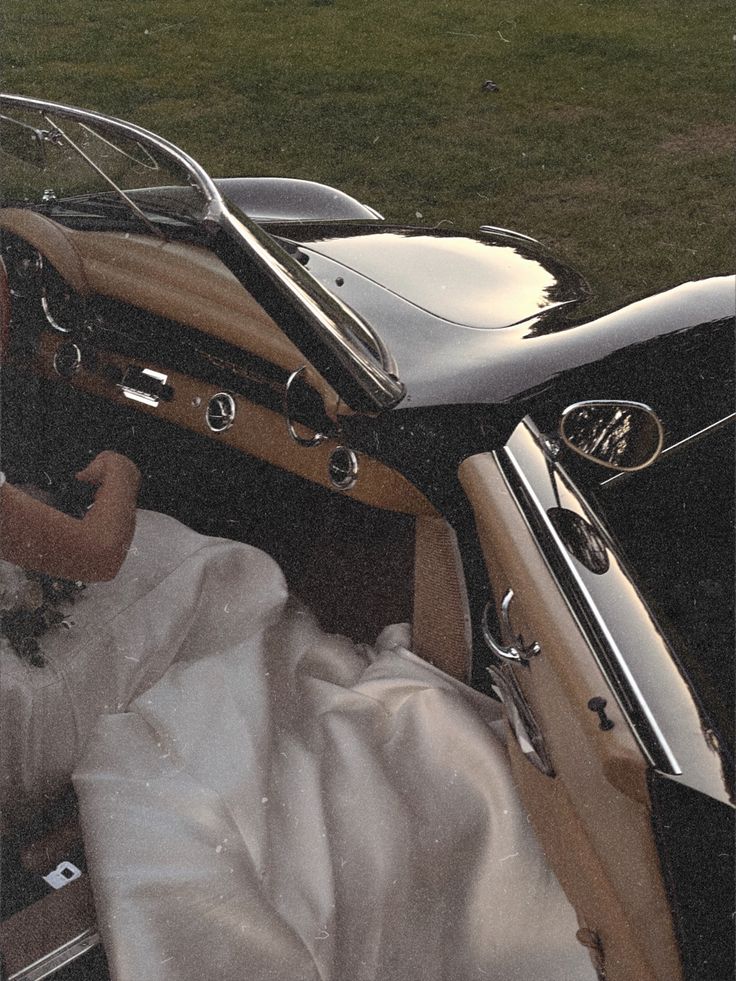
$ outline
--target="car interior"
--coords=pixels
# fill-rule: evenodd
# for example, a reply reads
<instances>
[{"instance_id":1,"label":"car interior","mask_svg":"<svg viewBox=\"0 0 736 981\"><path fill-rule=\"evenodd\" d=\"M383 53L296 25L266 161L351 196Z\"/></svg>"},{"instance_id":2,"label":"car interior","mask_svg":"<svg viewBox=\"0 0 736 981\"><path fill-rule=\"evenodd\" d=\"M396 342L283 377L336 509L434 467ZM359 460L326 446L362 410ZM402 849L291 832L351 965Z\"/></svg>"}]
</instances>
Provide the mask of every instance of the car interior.
<instances>
[{"instance_id":1,"label":"car interior","mask_svg":"<svg viewBox=\"0 0 736 981\"><path fill-rule=\"evenodd\" d=\"M388 623L413 622L413 650L454 676L466 680L470 664L470 635L467 597L455 535L426 497L399 472L363 453L356 454L359 481L341 490L330 467L335 437L310 446L310 431L283 416L286 381L305 360L217 258L201 247L125 233L74 231L30 210L8 209L0 213L9 323L3 325L2 468L11 483L38 486L70 511L84 505L72 476L102 449L114 449L135 459L144 476L138 506L170 514L201 533L247 542L265 550L280 563L292 591L316 612L322 628L370 643ZM84 869L84 854L72 790L21 826L3 827L3 943L8 977L94 927L91 897L85 876L54 893L40 877L64 858ZM334 392L311 370L308 381L333 416L345 410ZM286 424L296 427L297 443Z\"/></svg>"},{"instance_id":2,"label":"car interior","mask_svg":"<svg viewBox=\"0 0 736 981\"><path fill-rule=\"evenodd\" d=\"M92 219L97 196L61 198L65 218L53 219L54 191L44 192L52 206L0 208L0 365L2 369L0 469L11 484L37 488L62 509L81 516L92 498L72 477L102 450L115 450L134 459L143 476L138 506L172 516L196 531L254 545L277 560L292 592L312 610L324 629L370 645L387 624L409 623L412 651L454 678L502 698L508 717L509 753L517 787L550 864L578 916L577 941L587 948L597 977L614 981L673 981L684 976L669 887L652 825L652 766L605 671L591 653L590 635L572 607L501 462L512 425L497 430L482 453L474 449L451 476L459 504L451 525L436 502L365 438L358 449L341 444L341 424L356 413L286 334L207 244L201 213L194 224L168 215L171 234L131 223L129 208L106 188L104 230ZM107 977L74 790L70 787L32 812L2 816L0 941L3 980ZM115 130L101 129L95 151L122 183L128 164L150 170L151 187L136 192L139 203L168 194L182 207L197 183L188 171L178 188L162 187L156 161L142 144L116 146ZM512 433L516 453L546 477L553 471L540 437L525 420ZM488 635L533 653L522 665L491 671ZM556 480L545 514L585 519L572 488ZM641 618L638 636L663 650L667 645L638 595L621 607ZM51 133L20 124L35 139L31 163L68 138L46 114ZM76 159L94 131L80 123ZM596 528L584 543L596 551ZM489 622L477 622L485 604ZM546 656L531 660L537 645Z\"/></svg>"},{"instance_id":3,"label":"car interior","mask_svg":"<svg viewBox=\"0 0 736 981\"><path fill-rule=\"evenodd\" d=\"M12 483L37 486L74 514L88 503L72 476L102 449L114 449L135 459L143 474L139 506L169 514L199 532L254 544L278 560L292 591L314 611L324 629L370 644L389 623L410 622L414 652L463 682L470 680L473 637L468 590L473 588L453 530L431 501L404 474L362 450L340 456L339 419L351 411L215 255L200 245L123 231L75 230L31 209L0 210L2 241L2 469ZM515 777L547 855L579 918L579 941L588 947L601 977L670 980L682 976L677 944L651 828L647 764L523 520L510 499L495 457L484 452L466 459L458 474L470 508L498 609L506 582L528 601L515 612L517 629L539 641L548 654L535 665L535 683L521 675L524 698L544 734L555 768L533 767L513 739L510 748ZM57 977L104 977L104 953L99 945L74 792L70 789L40 811L2 826L2 944L7 978L49 975L23 973L34 963L49 971L77 956ZM591 691L606 699L614 733L605 732L587 702ZM62 876L67 862L75 879L57 890L44 879L54 869ZM318 419L317 404L331 435L317 438L304 419ZM288 396L298 378L299 400Z\"/></svg>"}]
</instances>

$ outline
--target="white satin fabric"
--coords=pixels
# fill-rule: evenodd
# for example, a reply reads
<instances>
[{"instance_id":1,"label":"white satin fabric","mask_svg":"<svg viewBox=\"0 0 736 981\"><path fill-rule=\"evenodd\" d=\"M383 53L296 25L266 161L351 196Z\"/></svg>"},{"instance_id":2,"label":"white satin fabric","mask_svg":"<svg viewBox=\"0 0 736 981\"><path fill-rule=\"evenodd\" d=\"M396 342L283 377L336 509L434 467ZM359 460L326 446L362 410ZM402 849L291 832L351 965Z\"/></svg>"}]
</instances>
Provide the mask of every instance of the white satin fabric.
<instances>
[{"instance_id":1,"label":"white satin fabric","mask_svg":"<svg viewBox=\"0 0 736 981\"><path fill-rule=\"evenodd\" d=\"M55 799L67 784L99 715L126 709L131 699L150 687L178 656L181 640L187 633L197 605L208 591L204 581L208 575L228 575L228 559L233 543L201 537L168 516L140 510L135 535L127 558L114 582L91 584L66 610L66 621L39 638L46 665L38 668L19 658L6 642L0 644L0 807L5 823L26 819L38 805ZM263 553L240 546L256 558Z\"/></svg>"},{"instance_id":2,"label":"white satin fabric","mask_svg":"<svg viewBox=\"0 0 736 981\"><path fill-rule=\"evenodd\" d=\"M371 649L323 632L309 613L289 599L280 569L266 554L247 546L195 536L169 519L144 515L136 536L136 548L147 553L152 591L119 612L119 631L108 640L151 666L172 666L125 711L102 715L75 776L100 928L115 981L482 981L589 981L594 975L587 954L575 941L576 917L546 865L512 785L497 704L420 661L407 650L408 629L388 628ZM126 653L107 651L114 665ZM144 680L124 684L124 696Z\"/></svg>"}]
</instances>

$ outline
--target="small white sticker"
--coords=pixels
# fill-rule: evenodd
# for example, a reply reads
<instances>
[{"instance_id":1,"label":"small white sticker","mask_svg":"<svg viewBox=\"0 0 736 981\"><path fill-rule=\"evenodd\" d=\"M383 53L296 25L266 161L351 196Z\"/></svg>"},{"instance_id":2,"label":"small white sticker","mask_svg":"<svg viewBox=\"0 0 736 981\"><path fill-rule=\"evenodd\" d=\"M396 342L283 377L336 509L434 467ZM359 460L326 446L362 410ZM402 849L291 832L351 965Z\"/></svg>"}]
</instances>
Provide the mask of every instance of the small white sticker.
<instances>
[{"instance_id":1,"label":"small white sticker","mask_svg":"<svg viewBox=\"0 0 736 981\"><path fill-rule=\"evenodd\" d=\"M47 875L42 877L46 883L56 890L60 889L81 876L81 870L68 861L62 861L54 870Z\"/></svg>"}]
</instances>

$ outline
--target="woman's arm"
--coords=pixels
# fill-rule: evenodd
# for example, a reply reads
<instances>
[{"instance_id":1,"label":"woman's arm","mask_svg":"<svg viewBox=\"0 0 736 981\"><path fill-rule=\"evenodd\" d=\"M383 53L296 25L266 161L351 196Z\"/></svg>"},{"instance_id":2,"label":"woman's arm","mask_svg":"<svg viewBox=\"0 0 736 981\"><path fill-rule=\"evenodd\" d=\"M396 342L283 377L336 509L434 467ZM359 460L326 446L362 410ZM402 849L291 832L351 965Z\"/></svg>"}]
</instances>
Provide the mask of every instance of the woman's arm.
<instances>
[{"instance_id":1,"label":"woman's arm","mask_svg":"<svg viewBox=\"0 0 736 981\"><path fill-rule=\"evenodd\" d=\"M7 484L0 487L0 557L24 568L68 579L88 582L110 580L116 575L124 559L135 528L135 509L141 474L134 463L120 454L106 451L97 456L76 478L97 486L94 503L82 519L73 518L31 497L19 489Z\"/></svg>"}]
</instances>

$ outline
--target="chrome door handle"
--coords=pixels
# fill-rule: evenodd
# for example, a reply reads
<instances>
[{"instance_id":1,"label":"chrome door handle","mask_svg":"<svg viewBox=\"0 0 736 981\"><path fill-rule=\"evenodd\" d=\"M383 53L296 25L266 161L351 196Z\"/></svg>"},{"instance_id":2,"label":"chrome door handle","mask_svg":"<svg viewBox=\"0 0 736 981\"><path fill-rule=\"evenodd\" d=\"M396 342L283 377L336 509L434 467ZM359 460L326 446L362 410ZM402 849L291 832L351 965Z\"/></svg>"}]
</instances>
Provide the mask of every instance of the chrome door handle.
<instances>
[{"instance_id":1,"label":"chrome door handle","mask_svg":"<svg viewBox=\"0 0 736 981\"><path fill-rule=\"evenodd\" d=\"M481 624L482 633L486 644L492 653L503 660L519 663L524 663L529 659L539 654L541 650L539 643L525 644L522 635L517 635L515 643L507 647L503 646L494 638L488 623L488 616L493 600L489 600L484 607ZM502 624L513 637L513 630L510 620L510 605L515 593L509 588L506 592L501 604L501 616Z\"/></svg>"}]
</instances>

